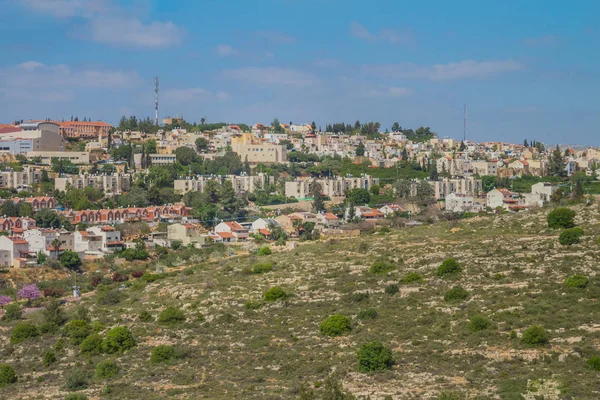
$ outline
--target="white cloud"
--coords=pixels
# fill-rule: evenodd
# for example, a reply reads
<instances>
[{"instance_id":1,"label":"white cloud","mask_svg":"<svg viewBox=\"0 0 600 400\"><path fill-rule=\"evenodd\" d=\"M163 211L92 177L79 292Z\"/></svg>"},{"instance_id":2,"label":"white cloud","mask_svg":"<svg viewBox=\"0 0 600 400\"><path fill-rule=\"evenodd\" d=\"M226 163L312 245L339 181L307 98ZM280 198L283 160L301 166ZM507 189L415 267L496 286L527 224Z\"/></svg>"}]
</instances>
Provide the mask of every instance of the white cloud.
<instances>
[{"instance_id":1,"label":"white cloud","mask_svg":"<svg viewBox=\"0 0 600 400\"><path fill-rule=\"evenodd\" d=\"M378 89L372 89L367 91L366 94L367 97L402 97L411 96L414 92L412 89L403 87L388 87L390 88Z\"/></svg>"},{"instance_id":2,"label":"white cloud","mask_svg":"<svg viewBox=\"0 0 600 400\"><path fill-rule=\"evenodd\" d=\"M521 44L531 47L547 46L551 46L556 45L560 43L560 38L556 36L552 35L545 35L547 36L525 38L521 42Z\"/></svg>"},{"instance_id":3,"label":"white cloud","mask_svg":"<svg viewBox=\"0 0 600 400\"><path fill-rule=\"evenodd\" d=\"M427 79L435 81L446 80L453 80L471 78L482 78L501 73L518 71L524 69L524 65L517 62L511 59L506 60L496 60L482 61L466 60L458 62L445 64L437 64L429 66L419 65L411 63L407 63L387 65L375 65L367 66L366 70L374 74L399 79Z\"/></svg>"},{"instance_id":4,"label":"white cloud","mask_svg":"<svg viewBox=\"0 0 600 400\"><path fill-rule=\"evenodd\" d=\"M33 10L42 13L51 15L60 18L66 18L80 15L85 11L86 5L84 0L21 0L24 5Z\"/></svg>"},{"instance_id":5,"label":"white cloud","mask_svg":"<svg viewBox=\"0 0 600 400\"><path fill-rule=\"evenodd\" d=\"M170 89L166 90L165 94L165 98L170 101L174 103L178 103L194 101L200 101L213 100L226 101L231 97L225 92L221 91L214 93L206 89L197 87L198 88L174 89Z\"/></svg>"},{"instance_id":6,"label":"white cloud","mask_svg":"<svg viewBox=\"0 0 600 400\"><path fill-rule=\"evenodd\" d=\"M144 24L136 18L130 18L100 17L92 20L90 26L92 38L97 42L121 46L128 46L152 48L162 48L170 46L175 46L180 44L183 36L183 30L172 22L159 22L155 21L148 24Z\"/></svg>"},{"instance_id":7,"label":"white cloud","mask_svg":"<svg viewBox=\"0 0 600 400\"><path fill-rule=\"evenodd\" d=\"M247 83L261 85L265 85L306 86L314 84L318 82L318 78L312 74L297 70L278 67L246 67L238 69L230 70L225 70L222 74L224 78L238 80Z\"/></svg>"},{"instance_id":8,"label":"white cloud","mask_svg":"<svg viewBox=\"0 0 600 400\"><path fill-rule=\"evenodd\" d=\"M413 35L409 32L400 32L390 28L381 28L378 34L372 33L358 22L352 22L350 28L351 35L357 38L367 41L384 41L393 44L403 44L407 45L414 44L414 40Z\"/></svg>"},{"instance_id":9,"label":"white cloud","mask_svg":"<svg viewBox=\"0 0 600 400\"><path fill-rule=\"evenodd\" d=\"M116 5L110 0L20 0L23 4L34 11L60 18L69 18L78 17L86 20L83 28L84 36L98 42L116 46L150 48L162 48L179 45L184 35L184 30L172 22L151 21L146 23L132 16L132 11L125 10Z\"/></svg>"},{"instance_id":10,"label":"white cloud","mask_svg":"<svg viewBox=\"0 0 600 400\"><path fill-rule=\"evenodd\" d=\"M218 55L223 56L230 56L236 54L237 54L237 50L232 47L228 45L218 45L216 49Z\"/></svg>"},{"instance_id":11,"label":"white cloud","mask_svg":"<svg viewBox=\"0 0 600 400\"><path fill-rule=\"evenodd\" d=\"M0 69L0 87L5 94L17 98L31 98L46 102L59 101L69 101L75 98L74 91L78 89L87 89L91 88L102 89L115 89L132 87L140 81L137 72L107 71L94 69L74 70L63 64L47 66L34 60L14 66Z\"/></svg>"}]
</instances>

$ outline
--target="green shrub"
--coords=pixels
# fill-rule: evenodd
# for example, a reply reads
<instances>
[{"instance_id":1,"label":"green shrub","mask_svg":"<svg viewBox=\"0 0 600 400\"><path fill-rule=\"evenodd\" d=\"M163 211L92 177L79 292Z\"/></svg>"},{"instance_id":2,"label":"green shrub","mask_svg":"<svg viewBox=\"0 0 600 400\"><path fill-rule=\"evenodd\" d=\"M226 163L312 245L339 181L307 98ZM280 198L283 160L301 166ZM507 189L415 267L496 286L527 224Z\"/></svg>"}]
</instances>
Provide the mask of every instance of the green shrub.
<instances>
[{"instance_id":1,"label":"green shrub","mask_svg":"<svg viewBox=\"0 0 600 400\"><path fill-rule=\"evenodd\" d=\"M596 371L600 371L600 357L597 356L593 356L587 360L586 363L588 367Z\"/></svg>"},{"instance_id":2,"label":"green shrub","mask_svg":"<svg viewBox=\"0 0 600 400\"><path fill-rule=\"evenodd\" d=\"M281 288L277 286L271 288L264 292L263 297L264 301L276 301L280 299L284 299L288 296L285 291Z\"/></svg>"},{"instance_id":3,"label":"green shrub","mask_svg":"<svg viewBox=\"0 0 600 400\"><path fill-rule=\"evenodd\" d=\"M91 323L91 326L92 332L97 333L98 333L104 330L105 328L105 324L100 321L96 320Z\"/></svg>"},{"instance_id":4,"label":"green shrub","mask_svg":"<svg viewBox=\"0 0 600 400\"><path fill-rule=\"evenodd\" d=\"M4 311L4 315L2 316L2 320L9 321L14 320L18 320L22 318L22 310L20 305L18 304L10 304L5 307Z\"/></svg>"},{"instance_id":5,"label":"green shrub","mask_svg":"<svg viewBox=\"0 0 600 400\"><path fill-rule=\"evenodd\" d=\"M398 285L394 284L390 284L385 287L385 293L392 296L398 293L399 292L399 288Z\"/></svg>"},{"instance_id":6,"label":"green shrub","mask_svg":"<svg viewBox=\"0 0 600 400\"><path fill-rule=\"evenodd\" d=\"M405 284L420 283L424 280L422 276L418 273L414 272L410 272L401 280Z\"/></svg>"},{"instance_id":7,"label":"green shrub","mask_svg":"<svg viewBox=\"0 0 600 400\"><path fill-rule=\"evenodd\" d=\"M357 317L362 320L369 319L373 319L377 317L378 315L378 311L372 308L368 308L370 309L361 310L358 314Z\"/></svg>"},{"instance_id":8,"label":"green shrub","mask_svg":"<svg viewBox=\"0 0 600 400\"><path fill-rule=\"evenodd\" d=\"M256 310L260 308L261 307L261 303L256 301L246 301L244 304L244 308L248 310Z\"/></svg>"},{"instance_id":9,"label":"green shrub","mask_svg":"<svg viewBox=\"0 0 600 400\"><path fill-rule=\"evenodd\" d=\"M562 245L571 245L580 243L580 239L584 233L583 229L579 227L574 228L566 229L562 231L559 237L559 243Z\"/></svg>"},{"instance_id":10,"label":"green shrub","mask_svg":"<svg viewBox=\"0 0 600 400\"><path fill-rule=\"evenodd\" d=\"M121 293L117 290L109 290L111 291L104 292L99 294L98 299L98 303L101 305L115 305L120 303L121 299Z\"/></svg>"},{"instance_id":11,"label":"green shrub","mask_svg":"<svg viewBox=\"0 0 600 400\"><path fill-rule=\"evenodd\" d=\"M158 322L162 324L174 324L186 321L185 315L183 311L177 308L173 307L166 307L160 314L158 318Z\"/></svg>"},{"instance_id":12,"label":"green shrub","mask_svg":"<svg viewBox=\"0 0 600 400\"><path fill-rule=\"evenodd\" d=\"M143 322L149 322L153 320L152 316L148 311L144 310L145 311L140 312L138 316L139 320Z\"/></svg>"},{"instance_id":13,"label":"green shrub","mask_svg":"<svg viewBox=\"0 0 600 400\"><path fill-rule=\"evenodd\" d=\"M355 292L357 293L353 293L349 296L349 300L356 303L368 300L369 298L369 293L365 292Z\"/></svg>"},{"instance_id":14,"label":"green shrub","mask_svg":"<svg viewBox=\"0 0 600 400\"><path fill-rule=\"evenodd\" d=\"M253 265L252 272L254 274L261 274L266 273L271 271L273 267L273 263L271 262L267 262L265 263L258 263Z\"/></svg>"},{"instance_id":15,"label":"green shrub","mask_svg":"<svg viewBox=\"0 0 600 400\"><path fill-rule=\"evenodd\" d=\"M479 314L476 314L471 317L469 321L469 330L473 332L475 332L485 330L489 328L492 324L490 320L484 316Z\"/></svg>"},{"instance_id":16,"label":"green shrub","mask_svg":"<svg viewBox=\"0 0 600 400\"><path fill-rule=\"evenodd\" d=\"M454 392L443 392L435 399L438 400L462 400L462 398L458 393Z\"/></svg>"},{"instance_id":17,"label":"green shrub","mask_svg":"<svg viewBox=\"0 0 600 400\"><path fill-rule=\"evenodd\" d=\"M11 366L4 364L0 364L0 388L16 382L17 381L17 377L15 373L13 368Z\"/></svg>"},{"instance_id":18,"label":"green shrub","mask_svg":"<svg viewBox=\"0 0 600 400\"><path fill-rule=\"evenodd\" d=\"M371 372L391 369L394 362L392 352L389 348L385 347L380 341L373 341L360 346L358 353L359 372Z\"/></svg>"},{"instance_id":19,"label":"green shrub","mask_svg":"<svg viewBox=\"0 0 600 400\"><path fill-rule=\"evenodd\" d=\"M453 274L461 272L462 269L458 261L453 258L449 258L445 260L444 260L437 270L437 276L442 277L446 275Z\"/></svg>"},{"instance_id":20,"label":"green shrub","mask_svg":"<svg viewBox=\"0 0 600 400\"><path fill-rule=\"evenodd\" d=\"M110 330L107 334L105 338L102 343L102 351L109 354L113 353L122 352L137 345L130 331L127 327L115 327Z\"/></svg>"},{"instance_id":21,"label":"green shrub","mask_svg":"<svg viewBox=\"0 0 600 400\"><path fill-rule=\"evenodd\" d=\"M369 272L373 274L385 274L394 270L397 267L392 263L384 261L378 261L374 263L373 263L369 269Z\"/></svg>"},{"instance_id":22,"label":"green shrub","mask_svg":"<svg viewBox=\"0 0 600 400\"><path fill-rule=\"evenodd\" d=\"M321 322L320 327L321 333L327 336L339 336L351 331L351 321L349 317L339 314L335 314L328 317L328 318Z\"/></svg>"},{"instance_id":23,"label":"green shrub","mask_svg":"<svg viewBox=\"0 0 600 400\"><path fill-rule=\"evenodd\" d=\"M118 374L119 370L117 365L114 361L110 360L105 360L98 363L95 368L95 377L98 379L104 379L102 380L109 379L114 377Z\"/></svg>"},{"instance_id":24,"label":"green shrub","mask_svg":"<svg viewBox=\"0 0 600 400\"><path fill-rule=\"evenodd\" d=\"M88 400L88 396L83 394L74 393L67 395L65 398L65 400Z\"/></svg>"},{"instance_id":25,"label":"green shrub","mask_svg":"<svg viewBox=\"0 0 600 400\"><path fill-rule=\"evenodd\" d=\"M444 296L444 300L448 302L464 300L468 298L469 294L467 290L466 290L460 286L456 286L446 292Z\"/></svg>"},{"instance_id":26,"label":"green shrub","mask_svg":"<svg viewBox=\"0 0 600 400\"><path fill-rule=\"evenodd\" d=\"M543 345L549 343L549 337L547 333L544 328L540 326L535 325L526 329L523 333L521 338L521 342L530 345Z\"/></svg>"},{"instance_id":27,"label":"green shrub","mask_svg":"<svg viewBox=\"0 0 600 400\"><path fill-rule=\"evenodd\" d=\"M89 323L84 320L72 320L66 325L65 330L66 335L71 339L72 343L77 345L81 343L91 332L91 328Z\"/></svg>"},{"instance_id":28,"label":"green shrub","mask_svg":"<svg viewBox=\"0 0 600 400\"><path fill-rule=\"evenodd\" d=\"M45 351L42 358L43 363L45 367L47 367L53 364L57 361L57 358L55 353L53 350L49 349L50 350Z\"/></svg>"},{"instance_id":29,"label":"green shrub","mask_svg":"<svg viewBox=\"0 0 600 400\"><path fill-rule=\"evenodd\" d=\"M264 256L272 254L270 247L266 246L264 246L260 248L257 253L258 256Z\"/></svg>"},{"instance_id":30,"label":"green shrub","mask_svg":"<svg viewBox=\"0 0 600 400\"><path fill-rule=\"evenodd\" d=\"M85 354L97 354L101 352L103 339L99 334L94 333L83 339L79 347L81 352Z\"/></svg>"},{"instance_id":31,"label":"green shrub","mask_svg":"<svg viewBox=\"0 0 600 400\"><path fill-rule=\"evenodd\" d=\"M586 288L589 282L589 280L586 276L580 275L574 275L567 277L564 282L564 285L569 288Z\"/></svg>"},{"instance_id":32,"label":"green shrub","mask_svg":"<svg viewBox=\"0 0 600 400\"><path fill-rule=\"evenodd\" d=\"M554 229L559 228L563 228L567 229L569 228L573 228L575 225L574 219L576 215L576 212L570 209L566 208L556 208L549 213L547 217L548 227Z\"/></svg>"},{"instance_id":33,"label":"green shrub","mask_svg":"<svg viewBox=\"0 0 600 400\"><path fill-rule=\"evenodd\" d=\"M30 338L37 337L39 334L37 327L29 323L18 323L11 332L10 342L15 344L20 343Z\"/></svg>"},{"instance_id":34,"label":"green shrub","mask_svg":"<svg viewBox=\"0 0 600 400\"><path fill-rule=\"evenodd\" d=\"M176 355L175 349L171 346L167 345L160 345L153 348L151 354L150 362L154 364L163 363L169 363Z\"/></svg>"},{"instance_id":35,"label":"green shrub","mask_svg":"<svg viewBox=\"0 0 600 400\"><path fill-rule=\"evenodd\" d=\"M88 387L88 373L78 368L73 368L66 377L65 382L67 390L74 391L85 389Z\"/></svg>"}]
</instances>

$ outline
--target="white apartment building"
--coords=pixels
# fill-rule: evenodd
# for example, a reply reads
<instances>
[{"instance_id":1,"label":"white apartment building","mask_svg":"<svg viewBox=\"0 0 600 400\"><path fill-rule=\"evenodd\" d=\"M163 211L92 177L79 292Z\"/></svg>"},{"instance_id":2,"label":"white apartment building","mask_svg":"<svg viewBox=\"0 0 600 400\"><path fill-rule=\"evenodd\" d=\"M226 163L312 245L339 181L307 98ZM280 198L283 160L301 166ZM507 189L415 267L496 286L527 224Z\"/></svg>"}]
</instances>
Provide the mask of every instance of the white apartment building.
<instances>
[{"instance_id":1,"label":"white apartment building","mask_svg":"<svg viewBox=\"0 0 600 400\"><path fill-rule=\"evenodd\" d=\"M361 188L369 190L374 185L379 185L379 179L366 175L358 177L339 177L319 179L312 178L300 179L285 183L285 197L307 198L310 197L310 185L312 182L316 182L320 184L322 189L322 194L329 197L344 196L347 191L356 188Z\"/></svg>"},{"instance_id":2,"label":"white apartment building","mask_svg":"<svg viewBox=\"0 0 600 400\"><path fill-rule=\"evenodd\" d=\"M216 181L220 183L230 180L236 193L251 193L258 189L262 189L272 182L272 178L262 172L257 175L252 176L246 175L207 176L198 176L188 179L180 179L174 181L174 187L175 193L182 194L189 192L204 192L207 182L212 181Z\"/></svg>"},{"instance_id":3,"label":"white apartment building","mask_svg":"<svg viewBox=\"0 0 600 400\"><path fill-rule=\"evenodd\" d=\"M103 191L109 194L120 194L124 191L128 191L130 188L131 175L123 173L115 173L111 174L95 175L82 174L75 176L70 176L55 178L55 190L64 191L70 186L74 188L81 189L88 187L93 187Z\"/></svg>"},{"instance_id":4,"label":"white apartment building","mask_svg":"<svg viewBox=\"0 0 600 400\"><path fill-rule=\"evenodd\" d=\"M453 193L469 195L476 195L483 192L482 180L471 177L464 178L453 178L451 179L447 178L436 181L428 181L433 186L434 192L434 197L437 199L443 199L450 194Z\"/></svg>"}]
</instances>

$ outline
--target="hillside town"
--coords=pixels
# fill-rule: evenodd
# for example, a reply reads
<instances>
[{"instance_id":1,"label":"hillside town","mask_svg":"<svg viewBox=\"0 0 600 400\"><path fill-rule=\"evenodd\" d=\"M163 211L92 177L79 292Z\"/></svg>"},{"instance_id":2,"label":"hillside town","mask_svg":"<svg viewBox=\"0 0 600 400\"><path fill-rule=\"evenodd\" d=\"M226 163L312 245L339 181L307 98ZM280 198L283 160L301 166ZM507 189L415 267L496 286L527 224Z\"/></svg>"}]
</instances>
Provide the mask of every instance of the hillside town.
<instances>
[{"instance_id":1,"label":"hillside town","mask_svg":"<svg viewBox=\"0 0 600 400\"><path fill-rule=\"evenodd\" d=\"M440 216L498 212L518 212L573 196L582 196L598 192L599 150L592 148L582 149L551 147L531 139L522 143L486 142L441 138L429 128L403 129L397 123L383 132L379 123L329 124L322 130L314 124L281 123L276 119L270 124L190 124L180 118L165 118L161 127L144 120L123 117L118 127L99 121L70 121L32 120L0 125L0 166L1 210L0 265L7 267L36 266L43 257L58 257L65 251L76 252L83 259L99 258L139 246L140 240L147 249L185 245L199 247L216 242L241 243L269 240L284 244L286 239L308 240L321 236L352 236L360 224L376 224L395 219L407 227ZM136 229L124 229L124 224L135 225Z\"/></svg>"}]
</instances>

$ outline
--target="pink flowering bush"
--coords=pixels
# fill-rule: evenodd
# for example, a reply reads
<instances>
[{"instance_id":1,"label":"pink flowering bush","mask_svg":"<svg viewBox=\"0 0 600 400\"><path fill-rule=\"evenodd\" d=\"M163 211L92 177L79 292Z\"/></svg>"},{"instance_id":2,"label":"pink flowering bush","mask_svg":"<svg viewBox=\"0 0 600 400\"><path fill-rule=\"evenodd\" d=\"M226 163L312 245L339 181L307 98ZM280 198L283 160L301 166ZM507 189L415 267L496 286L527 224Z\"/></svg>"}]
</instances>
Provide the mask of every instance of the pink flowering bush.
<instances>
[{"instance_id":1,"label":"pink flowering bush","mask_svg":"<svg viewBox=\"0 0 600 400\"><path fill-rule=\"evenodd\" d=\"M27 284L29 285L24 285L23 287L17 294L19 298L24 298L28 299L28 304L30 304L31 300L37 299L37 298L41 297L41 293L40 292L35 284Z\"/></svg>"},{"instance_id":2,"label":"pink flowering bush","mask_svg":"<svg viewBox=\"0 0 600 400\"><path fill-rule=\"evenodd\" d=\"M4 306L10 303L11 303L12 299L10 296L0 296L0 307L4 308Z\"/></svg>"}]
</instances>

